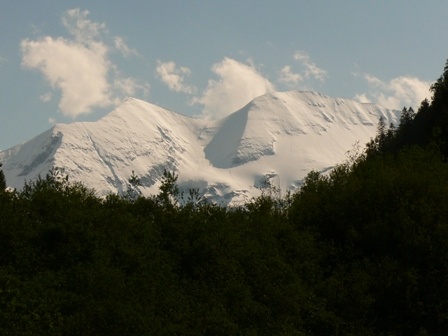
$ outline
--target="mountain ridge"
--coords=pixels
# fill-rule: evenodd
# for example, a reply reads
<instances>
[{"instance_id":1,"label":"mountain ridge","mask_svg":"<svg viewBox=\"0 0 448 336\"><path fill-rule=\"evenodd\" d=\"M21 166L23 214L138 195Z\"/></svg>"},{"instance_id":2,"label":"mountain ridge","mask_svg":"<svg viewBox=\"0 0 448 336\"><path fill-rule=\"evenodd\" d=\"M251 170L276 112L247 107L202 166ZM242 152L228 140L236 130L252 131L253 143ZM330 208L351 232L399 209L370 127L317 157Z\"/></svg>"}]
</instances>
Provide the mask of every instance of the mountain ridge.
<instances>
[{"instance_id":1,"label":"mountain ridge","mask_svg":"<svg viewBox=\"0 0 448 336\"><path fill-rule=\"evenodd\" d=\"M179 186L184 189L199 188L204 196L213 201L225 204L242 202L260 194L260 180L270 180L278 188L284 190L295 190L309 170L327 170L345 159L345 154L356 142L365 143L374 136L379 118L383 117L387 123L397 123L399 111L394 111L372 104L363 104L351 100L329 97L319 93L305 91L269 92L256 98L237 111L220 120L206 120L187 116L135 98L129 98L114 110L97 121L58 124L27 142L0 152L0 156L8 185L20 189L26 181L44 175L54 167L62 167L72 180L80 181L93 188L101 196L116 192L124 193L128 185L127 181L133 171L141 180L141 190L144 195L156 194L164 170L175 171L179 176Z\"/></svg>"}]
</instances>

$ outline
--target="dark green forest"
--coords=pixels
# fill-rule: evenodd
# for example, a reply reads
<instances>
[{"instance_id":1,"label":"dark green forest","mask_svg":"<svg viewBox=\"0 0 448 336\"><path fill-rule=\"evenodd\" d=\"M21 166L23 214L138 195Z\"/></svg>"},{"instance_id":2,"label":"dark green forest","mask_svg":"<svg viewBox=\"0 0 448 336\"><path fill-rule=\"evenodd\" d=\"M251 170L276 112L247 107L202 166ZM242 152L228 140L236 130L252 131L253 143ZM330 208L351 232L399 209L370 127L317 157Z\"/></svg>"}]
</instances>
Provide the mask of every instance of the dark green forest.
<instances>
[{"instance_id":1,"label":"dark green forest","mask_svg":"<svg viewBox=\"0 0 448 336\"><path fill-rule=\"evenodd\" d=\"M443 74L432 86L432 101L423 101L416 112L411 108L403 108L399 126L390 126L379 120L377 136L328 175L310 172L298 193L279 198L277 192L268 189L259 197L240 207L224 207L202 201L194 190L188 195L181 195L176 185L176 175L166 172L159 195L144 198L130 188L128 195L110 195L104 199L96 197L93 190L64 178L55 169L44 178L28 182L22 191L3 191L7 183L0 171L0 335L395 335L448 335L448 65L447 61ZM129 185L138 186L138 177L131 176Z\"/></svg>"}]
</instances>

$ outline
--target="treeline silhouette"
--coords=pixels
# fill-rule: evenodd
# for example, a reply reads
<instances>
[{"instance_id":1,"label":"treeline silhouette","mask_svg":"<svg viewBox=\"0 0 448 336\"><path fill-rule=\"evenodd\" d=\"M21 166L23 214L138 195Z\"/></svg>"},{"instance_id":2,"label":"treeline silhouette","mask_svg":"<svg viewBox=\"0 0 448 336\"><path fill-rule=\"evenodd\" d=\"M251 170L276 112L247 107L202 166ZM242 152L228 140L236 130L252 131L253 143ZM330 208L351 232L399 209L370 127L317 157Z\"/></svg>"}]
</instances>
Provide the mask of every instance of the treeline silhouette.
<instances>
[{"instance_id":1,"label":"treeline silhouette","mask_svg":"<svg viewBox=\"0 0 448 336\"><path fill-rule=\"evenodd\" d=\"M138 191L138 176L130 177L129 193L123 196L111 195L102 200L82 184L70 182L56 169L43 178L28 182L22 191L0 191L0 335L448 335L448 61L443 74L432 87L432 101L424 100L417 112L404 108L399 126L389 128L380 120L377 136L362 150L327 175L311 172L299 192L283 198L269 188L259 197L240 207L223 207L203 201L194 190L181 202L175 174L166 173L158 196L142 197ZM0 171L0 185L7 186Z\"/></svg>"}]
</instances>

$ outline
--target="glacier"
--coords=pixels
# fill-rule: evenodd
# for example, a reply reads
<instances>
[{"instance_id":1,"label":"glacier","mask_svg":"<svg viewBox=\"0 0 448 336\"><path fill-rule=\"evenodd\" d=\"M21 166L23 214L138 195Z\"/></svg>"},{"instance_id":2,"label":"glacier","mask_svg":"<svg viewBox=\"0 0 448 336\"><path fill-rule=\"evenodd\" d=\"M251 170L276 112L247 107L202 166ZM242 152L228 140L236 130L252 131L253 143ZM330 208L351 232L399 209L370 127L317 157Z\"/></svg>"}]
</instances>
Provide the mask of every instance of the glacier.
<instances>
[{"instance_id":1,"label":"glacier","mask_svg":"<svg viewBox=\"0 0 448 336\"><path fill-rule=\"evenodd\" d=\"M128 98L114 110L96 122L75 122L67 124L57 124L29 141L0 152L0 157L8 186L21 190L26 182L45 175L55 167L62 168L72 181L79 181L91 188L101 197L111 193L123 194L127 191L129 177L134 172L141 180L140 192L146 196L157 194L164 169L177 173L179 190L199 189L200 195L221 205L240 204L260 195L263 184L267 182L282 193L297 190L308 172L312 170L324 172L345 161L347 153L357 142L362 146L375 136L380 116L388 124L396 124L399 119L399 111L391 110L374 104L360 103L350 99L332 98L316 92L304 91L270 92L256 98L239 110L220 120L207 120L183 115L135 98Z\"/></svg>"}]
</instances>

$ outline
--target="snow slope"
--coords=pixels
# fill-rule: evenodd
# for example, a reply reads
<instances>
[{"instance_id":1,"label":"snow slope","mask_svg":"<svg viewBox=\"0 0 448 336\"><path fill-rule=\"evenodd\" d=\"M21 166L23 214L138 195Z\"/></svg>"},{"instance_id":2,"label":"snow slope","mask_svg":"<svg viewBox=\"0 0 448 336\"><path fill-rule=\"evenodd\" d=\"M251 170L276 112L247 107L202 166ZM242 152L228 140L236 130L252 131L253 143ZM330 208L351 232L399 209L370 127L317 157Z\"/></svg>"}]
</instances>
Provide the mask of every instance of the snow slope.
<instances>
[{"instance_id":1,"label":"snow slope","mask_svg":"<svg viewBox=\"0 0 448 336\"><path fill-rule=\"evenodd\" d=\"M309 170L325 171L345 160L347 151L357 142L363 145L374 136L380 116L388 123L397 121L398 112L386 109L374 104L362 104L351 100L335 99L313 92L292 91L269 93L258 97L238 111L219 121L207 121L184 116L138 99L129 98L119 107L96 122L79 122L68 124L58 124L24 144L18 145L0 153L7 182L10 186L21 189L26 181L34 179L39 175L45 176L52 167L62 167L72 180L78 180L95 189L99 195L103 196L109 193L126 191L128 179L134 171L141 179L141 190L144 195L157 193L160 180L164 169L177 172L181 189L198 188L202 194L214 201L224 204L243 202L260 194L260 185L266 181L283 191L296 189Z\"/></svg>"}]
</instances>

